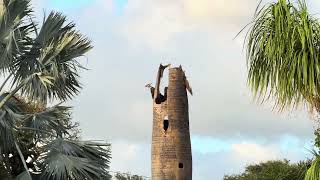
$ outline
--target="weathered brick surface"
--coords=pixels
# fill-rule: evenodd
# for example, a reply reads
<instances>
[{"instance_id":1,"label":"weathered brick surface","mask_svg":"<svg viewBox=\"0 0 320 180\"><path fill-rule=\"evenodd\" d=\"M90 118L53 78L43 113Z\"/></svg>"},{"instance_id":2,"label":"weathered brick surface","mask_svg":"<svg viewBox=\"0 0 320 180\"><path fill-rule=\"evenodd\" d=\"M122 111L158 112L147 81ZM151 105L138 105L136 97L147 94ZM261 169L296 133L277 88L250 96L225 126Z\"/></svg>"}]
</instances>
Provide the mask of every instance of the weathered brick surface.
<instances>
[{"instance_id":1,"label":"weathered brick surface","mask_svg":"<svg viewBox=\"0 0 320 180\"><path fill-rule=\"evenodd\" d=\"M192 180L192 161L190 137L188 107L188 99L185 84L185 74L181 68L169 68L169 79L167 99L166 101L159 104L153 103L153 123L152 146L152 180ZM169 125L166 131L164 129L164 119L168 116Z\"/></svg>"}]
</instances>

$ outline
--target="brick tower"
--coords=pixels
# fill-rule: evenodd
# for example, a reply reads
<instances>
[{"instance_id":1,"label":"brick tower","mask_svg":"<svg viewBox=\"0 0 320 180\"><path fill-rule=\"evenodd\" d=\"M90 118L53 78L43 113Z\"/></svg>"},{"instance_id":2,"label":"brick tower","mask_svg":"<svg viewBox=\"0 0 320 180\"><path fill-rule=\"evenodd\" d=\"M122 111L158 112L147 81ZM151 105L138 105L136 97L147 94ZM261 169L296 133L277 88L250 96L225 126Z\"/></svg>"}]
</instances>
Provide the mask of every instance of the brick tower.
<instances>
[{"instance_id":1,"label":"brick tower","mask_svg":"<svg viewBox=\"0 0 320 180\"><path fill-rule=\"evenodd\" d=\"M160 94L160 85L164 70L170 65L165 66L160 65L158 72L156 86L155 88L150 85L146 86L150 88L153 99L153 122L152 145L152 180L192 180L192 159L190 138L189 123L188 103L187 88L192 95L192 91L187 80L184 72L181 66L176 68L169 68L169 81L168 86L164 90L164 94Z\"/></svg>"}]
</instances>

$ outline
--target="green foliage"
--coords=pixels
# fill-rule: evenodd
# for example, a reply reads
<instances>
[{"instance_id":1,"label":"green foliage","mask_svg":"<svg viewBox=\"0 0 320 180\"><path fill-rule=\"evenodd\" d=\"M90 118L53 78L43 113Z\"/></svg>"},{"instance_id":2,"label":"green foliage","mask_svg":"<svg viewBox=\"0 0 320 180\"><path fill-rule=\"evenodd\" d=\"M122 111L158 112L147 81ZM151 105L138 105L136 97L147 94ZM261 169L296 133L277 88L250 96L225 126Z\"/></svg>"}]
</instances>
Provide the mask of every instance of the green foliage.
<instances>
[{"instance_id":1,"label":"green foliage","mask_svg":"<svg viewBox=\"0 0 320 180\"><path fill-rule=\"evenodd\" d=\"M315 157L313 161L312 162L311 166L306 173L305 178L304 180L319 180L320 178L320 156L318 152L317 151L313 151L313 153Z\"/></svg>"},{"instance_id":2,"label":"green foliage","mask_svg":"<svg viewBox=\"0 0 320 180\"><path fill-rule=\"evenodd\" d=\"M78 133L78 124L71 121L71 108L62 105L48 106L48 102L64 101L70 99L79 92L81 88L78 71L83 68L79 62L79 57L84 56L92 47L89 40L77 31L74 24L67 21L65 16L57 12L52 12L46 17L41 26L35 23L34 18L29 0L1 0L0 7L0 75L7 77L0 89L0 179L6 180L19 179L46 179L50 180L101 179L111 178L108 172L110 158L110 145L105 143L88 142L80 140ZM9 87L8 92L3 91L3 87Z\"/></svg>"},{"instance_id":3,"label":"green foliage","mask_svg":"<svg viewBox=\"0 0 320 180\"><path fill-rule=\"evenodd\" d=\"M102 144L90 142L81 142L72 140L68 140L61 138L57 138L44 146L45 153L41 155L39 163L43 171L42 179L50 179L54 180L59 179L82 179L86 178L91 179L100 179L109 175L106 171L109 167L107 164L109 163L110 151L107 151L103 148L106 144Z\"/></svg>"},{"instance_id":4,"label":"green foliage","mask_svg":"<svg viewBox=\"0 0 320 180\"><path fill-rule=\"evenodd\" d=\"M314 146L319 149L320 147L320 128L319 128L314 131L315 139Z\"/></svg>"},{"instance_id":5,"label":"green foliage","mask_svg":"<svg viewBox=\"0 0 320 180\"><path fill-rule=\"evenodd\" d=\"M312 162L308 160L306 161L302 161L298 163L290 164L288 160L284 160L282 161L270 161L254 165L250 165L245 168L245 172L239 175L235 175L227 176L224 177L224 180L303 180L306 172L311 163Z\"/></svg>"},{"instance_id":6,"label":"green foliage","mask_svg":"<svg viewBox=\"0 0 320 180\"><path fill-rule=\"evenodd\" d=\"M84 54L91 49L90 41L77 32L73 23L66 24L66 17L59 13L55 12L51 12L48 17L46 17L38 35L36 37L29 51L21 55L16 61L14 65L15 72L16 74L14 80L17 85L21 83L25 84L22 88L22 93L29 96L33 100L39 100L45 103L47 99L57 98L61 100L65 100L70 98L74 95L78 93L80 86L78 79L78 69L82 67L76 59Z\"/></svg>"},{"instance_id":7,"label":"green foliage","mask_svg":"<svg viewBox=\"0 0 320 180\"><path fill-rule=\"evenodd\" d=\"M276 101L276 106L280 111L287 107L295 107L302 104L307 104L310 108L320 112L320 64L319 60L320 54L320 22L307 12L308 11L305 0L298 0L298 4L296 5L286 0L278 0L277 2L266 5L257 10L253 24L248 32L247 41L247 62L249 67L248 82L256 97L263 102L271 97ZM320 179L320 160L318 151L314 151L315 158L309 170L307 171L305 179L308 180ZM315 131L316 136L315 145L319 149L319 131ZM276 177L282 179L284 178Z\"/></svg>"},{"instance_id":8,"label":"green foliage","mask_svg":"<svg viewBox=\"0 0 320 180\"><path fill-rule=\"evenodd\" d=\"M308 13L308 9L304 0L299 0L297 6L289 1L283 0L266 5L257 10L253 24L248 32L247 41L247 60L249 68L248 82L253 91L258 98L263 101L273 97L276 101L276 106L281 110L286 107L296 106L307 101L313 108L318 101L320 88L319 84L320 80L320 64L319 62L320 50L319 46L320 42L320 24L318 20Z\"/></svg>"},{"instance_id":9,"label":"green foliage","mask_svg":"<svg viewBox=\"0 0 320 180\"><path fill-rule=\"evenodd\" d=\"M2 0L0 4L0 48L0 70L5 71L12 69L12 65L16 59L18 59L21 53L25 53L29 48L32 42L30 34L33 30L33 26L32 22L27 19L31 16L32 9L31 11L30 7L29 0Z\"/></svg>"},{"instance_id":10,"label":"green foliage","mask_svg":"<svg viewBox=\"0 0 320 180\"><path fill-rule=\"evenodd\" d=\"M316 180L320 179L320 156L319 152L320 144L320 130L319 128L314 132L315 136L315 140L314 144L315 148L312 152L313 156L314 154L314 158L313 160L311 166L308 170L305 177L305 180Z\"/></svg>"},{"instance_id":11,"label":"green foliage","mask_svg":"<svg viewBox=\"0 0 320 180\"><path fill-rule=\"evenodd\" d=\"M0 49L0 70L7 73L14 74L14 83L19 89L23 95L27 95L30 100L37 100L45 103L49 99L57 98L60 100L65 100L70 99L73 95L77 94L81 86L78 80L78 69L82 67L76 59L82 56L92 48L90 41L77 31L74 24L66 22L66 17L60 13L52 12L45 19L40 29L38 25L34 23L30 8L29 0L4 0L4 4L0 4L0 40L1 44Z\"/></svg>"},{"instance_id":12,"label":"green foliage","mask_svg":"<svg viewBox=\"0 0 320 180\"><path fill-rule=\"evenodd\" d=\"M142 177L137 175L131 175L127 173L119 173L119 172L115 174L114 178L117 180L144 180L146 179Z\"/></svg>"},{"instance_id":13,"label":"green foliage","mask_svg":"<svg viewBox=\"0 0 320 180\"><path fill-rule=\"evenodd\" d=\"M30 159L26 164L29 170L36 174L41 173L40 179L52 179L56 180L63 179L96 179L110 177L108 173L110 157L110 148L109 144L104 144L86 141L80 141L78 137L78 127L77 123L72 123L70 117L70 108L62 106L54 106L49 108L29 107L30 105L15 97L9 100L4 106L13 105L13 102L19 103L19 110L25 110L20 114L13 112L17 119L13 120L12 128L11 133L10 139L6 138L7 141L3 142L4 146L1 145L1 152L0 160L3 164L0 163L3 167L0 172L0 179L11 177L15 177L19 175L25 174L25 170L19 156L18 152L15 148L14 143L18 142L21 151L25 160ZM5 138L1 137L0 142Z\"/></svg>"}]
</instances>

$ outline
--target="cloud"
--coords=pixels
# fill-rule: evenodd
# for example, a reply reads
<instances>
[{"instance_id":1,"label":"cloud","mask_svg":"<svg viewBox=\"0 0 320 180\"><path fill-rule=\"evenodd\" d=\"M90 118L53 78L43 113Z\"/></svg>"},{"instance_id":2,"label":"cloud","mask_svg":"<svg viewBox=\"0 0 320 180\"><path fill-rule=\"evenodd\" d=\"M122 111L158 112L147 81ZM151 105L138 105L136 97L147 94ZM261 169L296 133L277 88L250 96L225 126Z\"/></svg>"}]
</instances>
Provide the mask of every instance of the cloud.
<instances>
[{"instance_id":1,"label":"cloud","mask_svg":"<svg viewBox=\"0 0 320 180\"><path fill-rule=\"evenodd\" d=\"M298 150L293 150L286 147L295 146L302 146L313 137L313 123L304 109L281 114L273 111L271 105L261 105L252 101L252 96L246 84L246 77L247 71L242 44L243 37L233 40L235 34L250 20L258 1L248 0L241 1L203 0L196 1L184 0L130 0L122 7L122 11L119 15L115 9L116 4L110 0L96 0L94 4L89 5L80 11L69 9L62 11L67 15L69 20L75 21L78 29L93 41L94 49L82 61L90 70L81 72L81 81L84 87L80 95L67 104L74 106L74 120L80 122L84 139L105 139L113 144L113 156L112 167L116 170L127 171L144 175L150 175L150 148L152 124L152 104L149 91L144 88L144 84L155 81L157 68L160 62L170 62L176 65L182 64L194 91L194 96L189 96L191 136L197 139L193 140L195 176L196 180L209 179L214 173L219 180L226 173L238 172L248 163L275 157L293 159L303 159L305 154ZM50 10L47 1L39 1L43 6L36 8ZM298 143L293 139L281 140L283 136L289 135L299 138ZM225 8L223 2L229 6L231 10Z\"/></svg>"},{"instance_id":2,"label":"cloud","mask_svg":"<svg viewBox=\"0 0 320 180\"><path fill-rule=\"evenodd\" d=\"M238 32L246 25L252 21L255 10L260 1L258 0L227 0L178 0L174 1L164 0L131 0L126 4L121 22L122 25L121 30L123 34L133 46L141 46L146 44L154 49L162 48L167 45L169 40L177 35L177 34L191 31L206 32L214 32L224 34L227 32L232 32L233 36ZM317 2L309 3L312 10L316 8ZM263 3L274 2L271 0L264 0Z\"/></svg>"},{"instance_id":3,"label":"cloud","mask_svg":"<svg viewBox=\"0 0 320 180\"><path fill-rule=\"evenodd\" d=\"M206 137L200 137L192 138L193 152L192 150L193 160L193 179L200 180L205 180L209 178L213 180L220 180L225 174L233 174L243 172L245 166L269 160L277 160L288 159L292 162L297 162L311 156L307 149L310 148L310 144L304 144L302 139L292 136L283 136L278 140L266 142L252 139L239 140L231 139L214 139ZM149 177L151 176L151 144L147 144L123 140L119 141L118 140L113 142L112 146L113 156L111 166L113 171L129 172ZM292 141L294 139L295 143L289 143L291 148L282 148L288 141ZM203 145L196 146L201 143Z\"/></svg>"},{"instance_id":4,"label":"cloud","mask_svg":"<svg viewBox=\"0 0 320 180\"><path fill-rule=\"evenodd\" d=\"M246 85L246 77L247 71L243 52L238 40L233 40L234 36L241 27L223 31L227 27L223 24L216 30L212 30L200 23L194 23L195 28L185 26L188 22L184 20L193 14L187 15L186 3L200 3L200 7L207 7L206 3L216 3L217 8L222 1L190 1L185 0L171 1L140 1L134 0L126 2L123 15L113 14L114 1L97 0L80 13L73 11L65 11L69 20L74 20L79 30L93 40L94 49L82 61L92 70L81 72L84 88L79 96L69 103L74 106L74 117L76 121L80 121L84 137L103 139L127 139L144 142L148 142L151 138L152 120L152 104L149 92L144 87L145 83L154 82L157 68L160 62L170 62L176 65L182 64L195 93L189 97L190 103L190 122L192 135L208 136L217 138L234 137L266 137L273 140L286 133L304 137L313 137L312 122L305 111L296 111L283 115L272 111L269 106L260 105L252 101L252 97ZM246 8L254 12L256 1ZM161 21L168 23L168 27L162 26ZM154 49L153 43L158 44L158 48ZM241 14L242 10L240 10L234 14ZM220 16L204 13L208 16ZM141 21L147 24L141 27ZM230 4L238 3L232 0ZM124 31L129 35L124 37ZM163 32L161 27L168 30ZM132 40L136 46L132 46ZM50 10L50 6L45 8Z\"/></svg>"},{"instance_id":5,"label":"cloud","mask_svg":"<svg viewBox=\"0 0 320 180\"><path fill-rule=\"evenodd\" d=\"M293 162L297 162L305 159L312 156L308 150L311 146L311 144L304 144L305 139L300 139L298 137L290 136L283 136L277 140L264 142L260 140L256 140L248 138L243 140L227 139L222 140L230 143L229 148L219 151L208 153L203 153L194 149L193 150L194 178L198 180L204 180L209 178L214 180L218 180L222 179L224 175L229 174L236 174L244 171L244 169L247 165L254 164L271 160L278 160L287 159ZM287 149L282 147L288 139L299 139L297 143L290 143L291 147Z\"/></svg>"},{"instance_id":6,"label":"cloud","mask_svg":"<svg viewBox=\"0 0 320 180\"><path fill-rule=\"evenodd\" d=\"M277 148L272 146L270 147L264 147L260 145L252 143L242 142L244 143L236 144L232 145L232 152L233 150L235 155L236 156L232 157L238 161L242 161L245 160L248 162L260 162L268 160L273 160L281 158L280 153Z\"/></svg>"},{"instance_id":7,"label":"cloud","mask_svg":"<svg viewBox=\"0 0 320 180\"><path fill-rule=\"evenodd\" d=\"M165 46L168 41L177 34L190 31L211 31L215 29L228 30L232 27L244 26L248 21L249 17L251 16L256 2L253 0L245 0L243 1L231 0L226 7L226 2L222 0L187 0L167 1L155 0L151 1L145 0L133 0L128 2L124 11L123 26L123 33L134 46L138 43L146 43L156 48Z\"/></svg>"},{"instance_id":8,"label":"cloud","mask_svg":"<svg viewBox=\"0 0 320 180\"><path fill-rule=\"evenodd\" d=\"M257 2L258 1L252 0L244 0L240 1L236 0L230 0L227 2L224 0L183 0L183 6L184 11L188 18L196 22L206 21L208 23L214 23L229 24L233 24L242 23L250 16L253 9Z\"/></svg>"},{"instance_id":9,"label":"cloud","mask_svg":"<svg viewBox=\"0 0 320 180\"><path fill-rule=\"evenodd\" d=\"M136 143L125 141L114 141L112 144L112 152L111 171L116 172L126 172L139 175L150 176L151 172L150 173L151 161L150 156L147 155L151 153L151 146L147 144Z\"/></svg>"}]
</instances>

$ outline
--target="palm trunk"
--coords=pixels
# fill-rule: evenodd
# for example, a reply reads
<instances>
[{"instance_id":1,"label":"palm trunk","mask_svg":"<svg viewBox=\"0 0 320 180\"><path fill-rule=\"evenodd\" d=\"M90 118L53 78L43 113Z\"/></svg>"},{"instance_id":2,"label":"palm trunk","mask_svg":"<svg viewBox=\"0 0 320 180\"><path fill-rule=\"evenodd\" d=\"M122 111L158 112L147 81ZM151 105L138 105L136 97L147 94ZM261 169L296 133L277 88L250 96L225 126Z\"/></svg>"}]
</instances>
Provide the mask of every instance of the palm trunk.
<instances>
[{"instance_id":1,"label":"palm trunk","mask_svg":"<svg viewBox=\"0 0 320 180\"><path fill-rule=\"evenodd\" d=\"M32 178L28 169L25 158L24 157L19 146L15 140L14 144L15 142L15 146L17 150L22 163L25 170L27 174L26 180L32 180Z\"/></svg>"},{"instance_id":2,"label":"palm trunk","mask_svg":"<svg viewBox=\"0 0 320 180\"><path fill-rule=\"evenodd\" d=\"M185 75L182 68L171 68L169 71L169 81L167 97L165 97L165 101L158 104L153 98L153 123L152 146L152 180L158 180L170 179L179 180L192 180L192 161L190 137L188 107L188 100L185 81ZM156 87L160 86L160 80L158 77ZM160 67L159 72L163 70Z\"/></svg>"}]
</instances>

